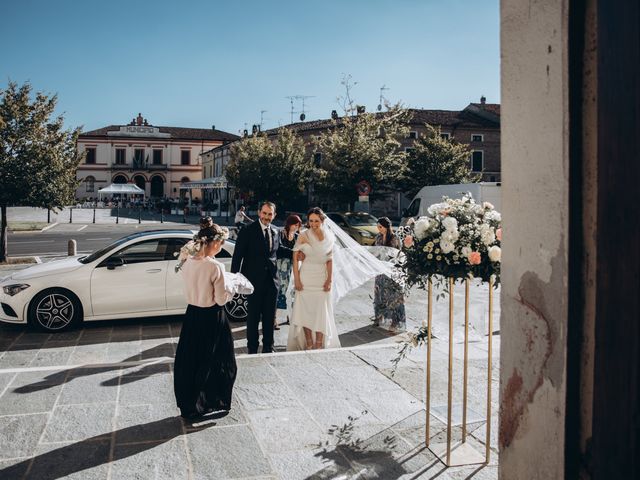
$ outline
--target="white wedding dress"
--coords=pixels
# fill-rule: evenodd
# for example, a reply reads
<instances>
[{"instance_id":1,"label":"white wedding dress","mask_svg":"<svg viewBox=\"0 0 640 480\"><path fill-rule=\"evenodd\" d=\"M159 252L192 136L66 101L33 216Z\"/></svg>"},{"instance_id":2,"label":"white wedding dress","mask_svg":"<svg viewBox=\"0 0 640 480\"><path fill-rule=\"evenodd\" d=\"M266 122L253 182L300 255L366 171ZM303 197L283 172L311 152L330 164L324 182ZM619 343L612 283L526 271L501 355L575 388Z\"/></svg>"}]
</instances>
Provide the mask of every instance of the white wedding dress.
<instances>
[{"instance_id":1,"label":"white wedding dress","mask_svg":"<svg viewBox=\"0 0 640 480\"><path fill-rule=\"evenodd\" d=\"M331 232L323 228L324 240L320 241L309 229L301 233L297 243L293 250L304 252L305 258L300 267L300 279L304 290L296 291L291 315L287 347L288 351L304 350L305 343L304 326L314 332L320 332L324 334L324 348L340 348L340 343L334 317L332 293L324 291L323 286L326 280L327 274L326 262L333 258L333 251L335 238Z\"/></svg>"}]
</instances>

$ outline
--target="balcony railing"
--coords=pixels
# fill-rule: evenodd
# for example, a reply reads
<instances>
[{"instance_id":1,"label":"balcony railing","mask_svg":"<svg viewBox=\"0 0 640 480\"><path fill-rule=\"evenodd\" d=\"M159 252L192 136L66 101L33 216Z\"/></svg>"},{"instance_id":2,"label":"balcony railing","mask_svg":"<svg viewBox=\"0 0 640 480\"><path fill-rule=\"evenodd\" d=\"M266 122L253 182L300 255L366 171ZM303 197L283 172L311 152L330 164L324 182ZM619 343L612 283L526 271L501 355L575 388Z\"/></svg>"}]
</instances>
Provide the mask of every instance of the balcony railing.
<instances>
[{"instance_id":1,"label":"balcony railing","mask_svg":"<svg viewBox=\"0 0 640 480\"><path fill-rule=\"evenodd\" d=\"M127 163L123 164L112 164L110 168L112 170L117 170L140 171L147 171L168 170L168 164L155 164L143 162L134 162L131 164Z\"/></svg>"}]
</instances>

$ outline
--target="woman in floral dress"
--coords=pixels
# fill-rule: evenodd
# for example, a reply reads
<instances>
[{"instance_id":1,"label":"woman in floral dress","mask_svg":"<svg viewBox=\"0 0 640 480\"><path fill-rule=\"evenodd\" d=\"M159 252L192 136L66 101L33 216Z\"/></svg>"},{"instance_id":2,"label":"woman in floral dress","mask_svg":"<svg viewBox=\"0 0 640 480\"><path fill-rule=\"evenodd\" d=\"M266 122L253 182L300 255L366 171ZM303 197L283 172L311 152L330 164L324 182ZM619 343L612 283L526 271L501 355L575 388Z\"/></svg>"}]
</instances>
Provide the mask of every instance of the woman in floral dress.
<instances>
[{"instance_id":1,"label":"woman in floral dress","mask_svg":"<svg viewBox=\"0 0 640 480\"><path fill-rule=\"evenodd\" d=\"M287 310L287 298L286 294L288 289L292 268L292 261L293 249L298 237L299 230L302 224L302 220L298 215L292 214L287 217L284 227L280 233L280 246L277 252L277 263L276 263L280 285L278 292L277 305L277 310ZM276 322L275 329L279 329Z\"/></svg>"},{"instance_id":2,"label":"woman in floral dress","mask_svg":"<svg viewBox=\"0 0 640 480\"><path fill-rule=\"evenodd\" d=\"M399 285L386 275L380 275L375 278L374 299L374 325L387 329L393 332L404 331L406 328L406 318L403 292ZM375 246L380 246L393 248L399 250L401 247L400 239L393 233L391 222L387 217L382 217L378 219L377 227L379 233L375 240Z\"/></svg>"}]
</instances>

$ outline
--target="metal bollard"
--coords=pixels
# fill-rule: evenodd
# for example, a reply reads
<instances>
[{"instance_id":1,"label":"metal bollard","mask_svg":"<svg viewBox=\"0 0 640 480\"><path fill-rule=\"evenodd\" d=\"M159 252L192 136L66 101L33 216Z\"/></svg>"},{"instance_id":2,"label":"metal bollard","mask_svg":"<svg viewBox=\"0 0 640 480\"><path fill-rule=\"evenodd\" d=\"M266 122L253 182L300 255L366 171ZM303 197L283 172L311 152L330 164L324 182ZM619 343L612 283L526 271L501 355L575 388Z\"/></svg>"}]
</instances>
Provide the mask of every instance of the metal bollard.
<instances>
[{"instance_id":1,"label":"metal bollard","mask_svg":"<svg viewBox=\"0 0 640 480\"><path fill-rule=\"evenodd\" d=\"M116 215L117 213L116 220L116 224L120 223L119 222L119 204L116 208Z\"/></svg>"},{"instance_id":2,"label":"metal bollard","mask_svg":"<svg viewBox=\"0 0 640 480\"><path fill-rule=\"evenodd\" d=\"M138 211L138 223L141 224L141 209L139 206Z\"/></svg>"},{"instance_id":3,"label":"metal bollard","mask_svg":"<svg viewBox=\"0 0 640 480\"><path fill-rule=\"evenodd\" d=\"M72 239L71 238L68 242L68 256L73 256L77 255L77 244L76 240Z\"/></svg>"},{"instance_id":4,"label":"metal bollard","mask_svg":"<svg viewBox=\"0 0 640 480\"><path fill-rule=\"evenodd\" d=\"M50 217L51 211L48 207L47 218L47 223L50 224Z\"/></svg>"},{"instance_id":5,"label":"metal bollard","mask_svg":"<svg viewBox=\"0 0 640 480\"><path fill-rule=\"evenodd\" d=\"M93 219L92 223L95 224L96 222L96 210L94 207L93 212Z\"/></svg>"},{"instance_id":6,"label":"metal bollard","mask_svg":"<svg viewBox=\"0 0 640 480\"><path fill-rule=\"evenodd\" d=\"M164 223L164 209L161 209L160 223Z\"/></svg>"},{"instance_id":7,"label":"metal bollard","mask_svg":"<svg viewBox=\"0 0 640 480\"><path fill-rule=\"evenodd\" d=\"M73 208L70 208L69 224L70 223L72 223Z\"/></svg>"}]
</instances>

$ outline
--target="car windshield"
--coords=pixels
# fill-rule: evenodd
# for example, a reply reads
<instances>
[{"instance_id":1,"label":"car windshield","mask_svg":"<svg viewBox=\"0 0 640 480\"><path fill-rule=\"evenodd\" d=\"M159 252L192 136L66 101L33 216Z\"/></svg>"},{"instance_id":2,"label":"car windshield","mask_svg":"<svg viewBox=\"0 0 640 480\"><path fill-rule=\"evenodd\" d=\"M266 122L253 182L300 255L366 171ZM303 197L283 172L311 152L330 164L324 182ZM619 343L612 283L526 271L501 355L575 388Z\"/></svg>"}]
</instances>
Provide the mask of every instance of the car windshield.
<instances>
[{"instance_id":1,"label":"car windshield","mask_svg":"<svg viewBox=\"0 0 640 480\"><path fill-rule=\"evenodd\" d=\"M353 213L349 214L349 213L345 215L348 223L352 226L356 227L361 226L376 226L377 222L376 218L369 214L363 213L359 213L357 214Z\"/></svg>"},{"instance_id":2,"label":"car windshield","mask_svg":"<svg viewBox=\"0 0 640 480\"><path fill-rule=\"evenodd\" d=\"M124 237L98 250L87 256L80 258L79 261L84 264L88 264L98 259L104 255L108 252L117 247L130 240L130 237Z\"/></svg>"}]
</instances>

